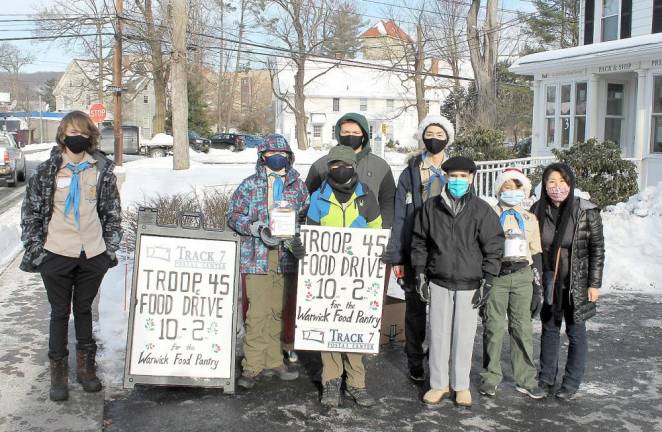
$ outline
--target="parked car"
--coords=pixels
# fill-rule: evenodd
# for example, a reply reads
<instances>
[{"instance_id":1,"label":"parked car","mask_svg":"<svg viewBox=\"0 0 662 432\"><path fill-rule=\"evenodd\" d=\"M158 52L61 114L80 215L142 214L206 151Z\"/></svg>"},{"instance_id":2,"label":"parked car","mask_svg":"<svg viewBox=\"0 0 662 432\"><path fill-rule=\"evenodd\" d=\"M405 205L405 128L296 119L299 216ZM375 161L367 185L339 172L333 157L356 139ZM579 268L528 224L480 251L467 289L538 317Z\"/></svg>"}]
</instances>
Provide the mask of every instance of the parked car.
<instances>
[{"instance_id":1,"label":"parked car","mask_svg":"<svg viewBox=\"0 0 662 432\"><path fill-rule=\"evenodd\" d=\"M151 140L145 140L141 142L140 149L140 153L153 158L158 157L164 157L172 153L173 147L173 136L164 133L160 133L153 136Z\"/></svg>"},{"instance_id":2,"label":"parked car","mask_svg":"<svg viewBox=\"0 0 662 432\"><path fill-rule=\"evenodd\" d=\"M239 135L244 139L244 143L246 148L255 148L259 146L263 142L263 138L255 135L243 134Z\"/></svg>"},{"instance_id":3,"label":"parked car","mask_svg":"<svg viewBox=\"0 0 662 432\"><path fill-rule=\"evenodd\" d=\"M245 143L243 137L240 135L232 133L218 133L210 136L211 143L211 147L217 149L226 149L232 151L241 151L245 149Z\"/></svg>"},{"instance_id":4,"label":"parked car","mask_svg":"<svg viewBox=\"0 0 662 432\"><path fill-rule=\"evenodd\" d=\"M25 181L26 177L26 159L20 147L15 141L12 135L8 133L4 133L0 132L0 179L5 179L9 186L16 187L19 181Z\"/></svg>"},{"instance_id":5,"label":"parked car","mask_svg":"<svg viewBox=\"0 0 662 432\"><path fill-rule=\"evenodd\" d=\"M189 146L195 150L199 152L208 153L211 144L211 140L201 137L197 132L189 130L188 132Z\"/></svg>"},{"instance_id":6,"label":"parked car","mask_svg":"<svg viewBox=\"0 0 662 432\"><path fill-rule=\"evenodd\" d=\"M134 155L139 154L140 144L140 134L138 126L122 126L123 136L123 154L130 154ZM100 131L101 137L99 149L108 154L114 154L114 130L112 126L103 126Z\"/></svg>"}]
</instances>

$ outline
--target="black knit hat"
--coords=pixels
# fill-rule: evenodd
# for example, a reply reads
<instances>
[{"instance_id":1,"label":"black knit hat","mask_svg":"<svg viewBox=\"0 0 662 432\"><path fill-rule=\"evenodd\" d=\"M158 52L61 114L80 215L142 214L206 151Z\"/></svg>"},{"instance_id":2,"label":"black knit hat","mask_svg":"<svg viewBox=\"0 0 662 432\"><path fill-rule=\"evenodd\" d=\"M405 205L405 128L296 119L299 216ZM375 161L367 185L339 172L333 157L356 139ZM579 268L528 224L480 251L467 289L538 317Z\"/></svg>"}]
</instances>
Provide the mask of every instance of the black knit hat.
<instances>
[{"instance_id":1,"label":"black knit hat","mask_svg":"<svg viewBox=\"0 0 662 432\"><path fill-rule=\"evenodd\" d=\"M477 167L473 160L466 157L461 156L457 156L449 159L442 164L441 168L444 172L448 173L452 171L469 171L470 173L474 173L477 171Z\"/></svg>"}]
</instances>

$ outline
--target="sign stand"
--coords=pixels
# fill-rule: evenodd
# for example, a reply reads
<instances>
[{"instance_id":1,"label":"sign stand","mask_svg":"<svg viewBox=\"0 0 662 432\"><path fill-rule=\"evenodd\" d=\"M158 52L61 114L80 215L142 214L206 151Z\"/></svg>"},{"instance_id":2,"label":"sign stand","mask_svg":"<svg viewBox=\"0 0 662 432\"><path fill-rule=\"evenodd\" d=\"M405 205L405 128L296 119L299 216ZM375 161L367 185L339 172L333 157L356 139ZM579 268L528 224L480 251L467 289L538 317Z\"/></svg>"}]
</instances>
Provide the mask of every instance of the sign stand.
<instances>
[{"instance_id":1,"label":"sign stand","mask_svg":"<svg viewBox=\"0 0 662 432\"><path fill-rule=\"evenodd\" d=\"M206 229L201 213L186 213L178 215L178 223L171 225L158 224L156 209L139 208L131 297L123 387L132 388L137 384L168 386L188 386L220 388L231 395L235 390L235 352L238 308L237 303L240 277L239 262L239 236L233 231Z\"/></svg>"}]
</instances>

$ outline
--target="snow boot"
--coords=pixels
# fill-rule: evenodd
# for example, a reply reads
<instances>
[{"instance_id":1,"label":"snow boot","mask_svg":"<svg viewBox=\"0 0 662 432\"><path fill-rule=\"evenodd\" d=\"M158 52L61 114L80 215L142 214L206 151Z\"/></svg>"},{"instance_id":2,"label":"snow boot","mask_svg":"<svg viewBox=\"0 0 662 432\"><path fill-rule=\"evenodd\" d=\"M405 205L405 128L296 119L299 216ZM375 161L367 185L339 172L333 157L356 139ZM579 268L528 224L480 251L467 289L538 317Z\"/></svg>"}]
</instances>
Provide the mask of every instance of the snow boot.
<instances>
[{"instance_id":1,"label":"snow boot","mask_svg":"<svg viewBox=\"0 0 662 432\"><path fill-rule=\"evenodd\" d=\"M85 392L98 392L102 389L102 385L96 374L96 365L95 361L97 346L93 343L89 344L77 344L77 380L82 386Z\"/></svg>"},{"instance_id":2,"label":"snow boot","mask_svg":"<svg viewBox=\"0 0 662 432\"><path fill-rule=\"evenodd\" d=\"M50 359L50 366L51 386L49 394L51 401L63 401L67 400L69 396L68 389L68 357L66 356L61 359L55 360Z\"/></svg>"}]
</instances>

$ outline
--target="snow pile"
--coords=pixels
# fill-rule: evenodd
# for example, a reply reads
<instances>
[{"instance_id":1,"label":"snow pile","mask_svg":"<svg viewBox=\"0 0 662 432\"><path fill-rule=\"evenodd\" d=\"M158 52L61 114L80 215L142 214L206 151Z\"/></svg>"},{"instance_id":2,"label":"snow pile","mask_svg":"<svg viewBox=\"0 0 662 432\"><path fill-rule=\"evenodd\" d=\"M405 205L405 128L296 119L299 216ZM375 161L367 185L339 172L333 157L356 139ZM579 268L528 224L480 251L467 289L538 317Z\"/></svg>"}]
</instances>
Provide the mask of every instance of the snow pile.
<instances>
[{"instance_id":1,"label":"snow pile","mask_svg":"<svg viewBox=\"0 0 662 432\"><path fill-rule=\"evenodd\" d=\"M22 244L20 240L21 235L20 222L20 216L21 210L20 205L16 205L2 215L0 219L0 269L10 262L22 249Z\"/></svg>"},{"instance_id":2,"label":"snow pile","mask_svg":"<svg viewBox=\"0 0 662 432\"><path fill-rule=\"evenodd\" d=\"M603 284L604 288L616 290L646 292L661 292L662 286L662 181L656 187L652 186L632 197L626 202L611 206L605 209L602 214L603 219L606 251L606 259Z\"/></svg>"}]
</instances>

